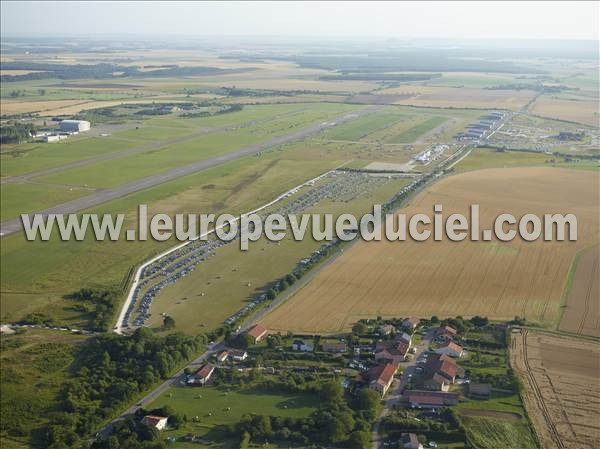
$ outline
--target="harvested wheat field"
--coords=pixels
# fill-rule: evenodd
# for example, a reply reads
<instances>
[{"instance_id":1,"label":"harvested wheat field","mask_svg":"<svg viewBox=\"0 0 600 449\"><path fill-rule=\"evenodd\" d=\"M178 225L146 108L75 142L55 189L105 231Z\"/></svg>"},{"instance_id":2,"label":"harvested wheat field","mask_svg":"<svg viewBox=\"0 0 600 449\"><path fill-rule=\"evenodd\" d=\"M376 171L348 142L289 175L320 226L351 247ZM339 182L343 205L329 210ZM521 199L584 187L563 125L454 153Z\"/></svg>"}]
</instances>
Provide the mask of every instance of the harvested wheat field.
<instances>
[{"instance_id":1,"label":"harvested wheat field","mask_svg":"<svg viewBox=\"0 0 600 449\"><path fill-rule=\"evenodd\" d=\"M580 123L596 127L600 126L600 112L597 100L591 100L551 98L542 96L537 99L529 109L529 113L544 117Z\"/></svg>"},{"instance_id":2,"label":"harvested wheat field","mask_svg":"<svg viewBox=\"0 0 600 449\"><path fill-rule=\"evenodd\" d=\"M401 99L395 104L440 108L454 107L459 108L498 108L514 110L518 110L527 104L534 97L535 92L528 90L499 90L468 88L455 88L441 87L432 92L428 92L416 95L408 98Z\"/></svg>"},{"instance_id":3,"label":"harvested wheat field","mask_svg":"<svg viewBox=\"0 0 600 449\"><path fill-rule=\"evenodd\" d=\"M276 331L294 331L302 333L333 333L347 330L360 318L377 317L484 315L494 319L511 319L518 315L536 321L555 324L559 318L559 306L573 258L578 251L596 242L598 238L599 176L597 172L540 167L478 170L445 178L417 196L409 207L400 211L409 217L417 212L433 215L433 204L442 204L445 217L455 212L467 215L471 204L480 204L481 230L492 228L493 219L501 213L511 213L518 218L524 214L574 213L578 220L578 242L541 241L527 242L517 238L511 242L464 240L458 243L449 240L417 242L409 240L402 242L359 242L347 250L332 264L324 268L303 288L262 320L262 324Z\"/></svg>"},{"instance_id":4,"label":"harvested wheat field","mask_svg":"<svg viewBox=\"0 0 600 449\"><path fill-rule=\"evenodd\" d=\"M565 331L596 336L600 336L600 315L599 311L600 305L600 245L595 247L583 253L579 259L575 270L572 276L572 284L569 290L566 305L559 329Z\"/></svg>"},{"instance_id":5,"label":"harvested wheat field","mask_svg":"<svg viewBox=\"0 0 600 449\"><path fill-rule=\"evenodd\" d=\"M510 353L511 365L521 377L524 385L522 394L528 414L533 424L543 449L592 449L600 447L600 422L597 417L600 412L600 347L597 343L534 332L523 329L521 333L513 334Z\"/></svg>"}]
</instances>

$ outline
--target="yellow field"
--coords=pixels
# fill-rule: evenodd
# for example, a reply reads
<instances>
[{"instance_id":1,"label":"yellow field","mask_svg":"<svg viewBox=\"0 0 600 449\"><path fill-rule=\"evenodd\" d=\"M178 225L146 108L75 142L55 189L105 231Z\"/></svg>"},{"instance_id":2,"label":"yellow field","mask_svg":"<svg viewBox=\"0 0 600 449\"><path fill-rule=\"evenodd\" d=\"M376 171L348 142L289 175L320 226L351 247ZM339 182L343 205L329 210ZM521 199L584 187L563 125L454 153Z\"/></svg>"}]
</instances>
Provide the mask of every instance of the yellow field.
<instances>
[{"instance_id":1,"label":"yellow field","mask_svg":"<svg viewBox=\"0 0 600 449\"><path fill-rule=\"evenodd\" d=\"M539 97L529 109L530 113L544 117L570 121L597 127L600 126L600 120L598 100L575 100L546 97Z\"/></svg>"},{"instance_id":2,"label":"yellow field","mask_svg":"<svg viewBox=\"0 0 600 449\"><path fill-rule=\"evenodd\" d=\"M534 168L492 169L469 172L444 179L416 197L412 205L401 211L409 216L415 213L433 214L433 204L443 204L445 217L455 212L468 215L469 205L480 204L481 229L491 229L494 218L501 213L510 213L518 217L528 212L541 216L546 213L574 213L578 219L578 242L525 242L519 239L506 243L496 241L460 242L444 241L360 242L349 249L333 264L324 269L305 287L266 317L262 323L269 329L307 333L331 333L347 330L360 318L377 317L484 315L494 319L511 319L517 315L540 322L553 323L559 319L559 304L573 258L577 251L597 241L599 228L598 209L599 199L599 173L541 167Z\"/></svg>"},{"instance_id":3,"label":"yellow field","mask_svg":"<svg viewBox=\"0 0 600 449\"><path fill-rule=\"evenodd\" d=\"M600 443L600 426L597 418L600 411L600 385L598 381L600 374L600 347L597 343L524 330L520 333L513 334L510 353L511 365L521 377L523 381L522 395L527 411L543 449L591 449L598 448Z\"/></svg>"},{"instance_id":4,"label":"yellow field","mask_svg":"<svg viewBox=\"0 0 600 449\"><path fill-rule=\"evenodd\" d=\"M464 108L495 108L517 110L526 105L533 97L535 92L527 90L493 90L473 88L458 88L436 87L434 91L431 91L432 87L428 87L426 90L412 97L399 100L396 104L420 106L423 107L438 107L443 108L447 107ZM418 86L409 86L411 88Z\"/></svg>"}]
</instances>

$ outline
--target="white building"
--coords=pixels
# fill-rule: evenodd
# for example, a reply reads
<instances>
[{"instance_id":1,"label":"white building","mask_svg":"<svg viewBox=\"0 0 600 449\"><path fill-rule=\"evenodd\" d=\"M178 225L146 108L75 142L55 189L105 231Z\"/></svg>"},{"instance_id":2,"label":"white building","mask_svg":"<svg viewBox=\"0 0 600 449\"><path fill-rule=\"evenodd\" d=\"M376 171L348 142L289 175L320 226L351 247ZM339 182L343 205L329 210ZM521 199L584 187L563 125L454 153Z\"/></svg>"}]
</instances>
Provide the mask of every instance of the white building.
<instances>
[{"instance_id":1,"label":"white building","mask_svg":"<svg viewBox=\"0 0 600 449\"><path fill-rule=\"evenodd\" d=\"M82 132L90 130L91 126L90 122L81 120L64 120L60 122L59 127L61 132L65 132L72 133Z\"/></svg>"},{"instance_id":2,"label":"white building","mask_svg":"<svg viewBox=\"0 0 600 449\"><path fill-rule=\"evenodd\" d=\"M166 428L168 420L168 417L157 416L151 415L147 415L142 419L142 423L143 423L151 427L153 427L160 431Z\"/></svg>"}]
</instances>

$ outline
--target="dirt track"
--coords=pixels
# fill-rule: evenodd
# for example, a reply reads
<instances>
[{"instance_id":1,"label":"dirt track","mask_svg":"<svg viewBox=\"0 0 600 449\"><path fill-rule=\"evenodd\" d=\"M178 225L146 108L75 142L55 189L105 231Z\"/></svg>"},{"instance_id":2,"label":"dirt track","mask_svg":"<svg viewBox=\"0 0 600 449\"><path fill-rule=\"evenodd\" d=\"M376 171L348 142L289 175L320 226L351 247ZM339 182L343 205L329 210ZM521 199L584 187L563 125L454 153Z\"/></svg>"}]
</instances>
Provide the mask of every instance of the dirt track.
<instances>
[{"instance_id":1,"label":"dirt track","mask_svg":"<svg viewBox=\"0 0 600 449\"><path fill-rule=\"evenodd\" d=\"M566 304L566 308L562 317L559 329L564 331L596 336L600 336L600 271L599 267L600 263L600 246L597 246L585 252L580 258L573 276L571 289L568 296Z\"/></svg>"},{"instance_id":2,"label":"dirt track","mask_svg":"<svg viewBox=\"0 0 600 449\"><path fill-rule=\"evenodd\" d=\"M381 107L374 106L340 116L323 123L319 123L289 134L273 138L265 142L248 146L228 153L205 160L200 161L168 171L149 176L115 188L96 191L90 195L79 198L35 213L45 216L52 214L66 214L75 213L118 198L204 170L241 157L252 155L272 147L299 140L337 125L377 111ZM0 223L0 236L5 236L23 229L22 220L18 218Z\"/></svg>"},{"instance_id":3,"label":"dirt track","mask_svg":"<svg viewBox=\"0 0 600 449\"><path fill-rule=\"evenodd\" d=\"M600 371L600 346L596 343L524 330L520 333L512 334L510 357L512 367L517 371L524 383L522 395L529 415L541 444L544 449L592 449L600 446L600 425L597 418L600 411L600 387L597 382Z\"/></svg>"}]
</instances>

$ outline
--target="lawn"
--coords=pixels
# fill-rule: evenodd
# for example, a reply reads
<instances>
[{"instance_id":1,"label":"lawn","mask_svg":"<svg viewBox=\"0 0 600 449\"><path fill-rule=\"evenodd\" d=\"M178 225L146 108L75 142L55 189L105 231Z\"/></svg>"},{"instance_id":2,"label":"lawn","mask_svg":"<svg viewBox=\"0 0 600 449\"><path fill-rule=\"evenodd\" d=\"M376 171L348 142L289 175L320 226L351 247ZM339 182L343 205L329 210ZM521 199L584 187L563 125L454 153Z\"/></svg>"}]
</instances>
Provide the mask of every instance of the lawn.
<instances>
[{"instance_id":1,"label":"lawn","mask_svg":"<svg viewBox=\"0 0 600 449\"><path fill-rule=\"evenodd\" d=\"M323 135L327 138L334 140L340 140L355 141L363 138L374 132L387 127L405 118L405 114L386 109L378 113L363 117L349 123L344 124L331 130L326 131Z\"/></svg>"},{"instance_id":2,"label":"lawn","mask_svg":"<svg viewBox=\"0 0 600 449\"><path fill-rule=\"evenodd\" d=\"M481 148L476 148L464 159L454 166L455 171L460 172L489 168L506 168L524 166L533 166L546 165L548 160L553 159L554 156L541 153L506 151L498 151L493 149Z\"/></svg>"},{"instance_id":3,"label":"lawn","mask_svg":"<svg viewBox=\"0 0 600 449\"><path fill-rule=\"evenodd\" d=\"M465 427L467 435L478 449L534 449L538 447L535 438L527 424L525 422L494 419L483 417L463 417L461 420Z\"/></svg>"},{"instance_id":4,"label":"lawn","mask_svg":"<svg viewBox=\"0 0 600 449\"><path fill-rule=\"evenodd\" d=\"M174 408L179 414L184 414L190 419L197 417L203 425L211 426L236 423L246 414L259 414L273 416L301 418L307 417L319 407L320 401L316 394L300 393L279 393L263 390L257 386L250 386L237 388L217 387L185 387L173 387L163 394L146 408L150 409L168 405Z\"/></svg>"},{"instance_id":5,"label":"lawn","mask_svg":"<svg viewBox=\"0 0 600 449\"><path fill-rule=\"evenodd\" d=\"M413 126L397 135L392 136L386 141L389 143L411 143L413 142L426 133L429 132L442 124L449 119L446 117L433 116L427 118L423 121Z\"/></svg>"}]
</instances>

